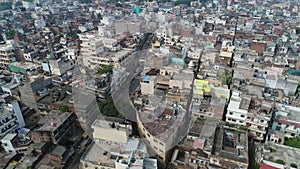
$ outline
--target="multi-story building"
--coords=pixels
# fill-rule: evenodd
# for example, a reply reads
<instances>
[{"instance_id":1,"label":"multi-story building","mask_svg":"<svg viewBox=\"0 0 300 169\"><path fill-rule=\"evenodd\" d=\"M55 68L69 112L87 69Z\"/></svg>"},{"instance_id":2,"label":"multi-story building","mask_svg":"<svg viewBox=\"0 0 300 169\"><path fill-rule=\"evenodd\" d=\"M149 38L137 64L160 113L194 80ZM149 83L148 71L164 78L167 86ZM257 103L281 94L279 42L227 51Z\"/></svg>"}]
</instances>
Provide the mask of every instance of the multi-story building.
<instances>
[{"instance_id":1,"label":"multi-story building","mask_svg":"<svg viewBox=\"0 0 300 169\"><path fill-rule=\"evenodd\" d=\"M5 43L7 44L0 45L0 66L6 66L11 63L15 61L16 60L15 55L15 48L13 44L11 43Z\"/></svg>"},{"instance_id":2,"label":"multi-story building","mask_svg":"<svg viewBox=\"0 0 300 169\"><path fill-rule=\"evenodd\" d=\"M168 107L161 111L160 108L162 107L158 107L150 106L155 103L150 101L148 107L146 104L143 108L137 115L138 125L139 131L142 137L146 139L149 147L151 147L158 156L160 158L165 161L168 161L171 155L171 149L176 145L183 135L181 135L181 130L184 125L187 113L185 111L181 106L172 107ZM160 100L155 100L159 102L155 104L159 105Z\"/></svg>"},{"instance_id":3,"label":"multi-story building","mask_svg":"<svg viewBox=\"0 0 300 169\"><path fill-rule=\"evenodd\" d=\"M96 118L101 114L97 103L96 96L92 93L88 92L84 87L84 89L82 88L73 86L73 93L72 91L73 98L72 98L75 110L75 113L81 126L86 133L87 133L90 138L92 138L92 129L91 127Z\"/></svg>"},{"instance_id":4,"label":"multi-story building","mask_svg":"<svg viewBox=\"0 0 300 169\"><path fill-rule=\"evenodd\" d=\"M259 141L263 141L267 133L267 128L269 127L271 118L272 118L272 114L273 102L269 102L265 100L263 100L252 98L248 96L244 96L242 95L238 92L233 92L232 96L229 103L227 110L226 118L226 122L236 125L244 126L248 128L250 132L249 133L253 138Z\"/></svg>"},{"instance_id":5,"label":"multi-story building","mask_svg":"<svg viewBox=\"0 0 300 169\"><path fill-rule=\"evenodd\" d=\"M28 136L23 135L23 136L16 133L10 133L4 136L1 140L2 145L4 149L7 153L22 153L20 152L26 151L32 141Z\"/></svg>"},{"instance_id":6,"label":"multi-story building","mask_svg":"<svg viewBox=\"0 0 300 169\"><path fill-rule=\"evenodd\" d=\"M67 58L60 58L56 60L49 60L49 64L50 68L52 74L60 76L64 74L69 70L73 68L73 63Z\"/></svg>"},{"instance_id":7,"label":"multi-story building","mask_svg":"<svg viewBox=\"0 0 300 169\"><path fill-rule=\"evenodd\" d=\"M32 139L35 143L39 143L51 141L55 143L57 143L62 139L66 137L67 133L72 132L75 126L76 115L74 113L68 112L61 112L57 110L53 110L46 115L41 118L40 120L41 126L31 131L31 135Z\"/></svg>"},{"instance_id":8,"label":"multi-story building","mask_svg":"<svg viewBox=\"0 0 300 169\"><path fill-rule=\"evenodd\" d=\"M222 120L224 111L227 101L228 99L229 101L230 94L230 90L224 87L222 87L222 82L215 79L196 79L194 82L193 98L191 110L194 117L211 117Z\"/></svg>"},{"instance_id":9,"label":"multi-story building","mask_svg":"<svg viewBox=\"0 0 300 169\"><path fill-rule=\"evenodd\" d=\"M147 153L145 145L139 139L133 138L128 137L131 131L131 126L127 124L121 124L121 123L105 121L105 120L96 119L92 126L93 132L94 141L86 151L80 160L83 168L90 169L98 168L113 169L125 169L129 168L146 169L157 169L157 163L155 159L151 159L147 158Z\"/></svg>"},{"instance_id":10,"label":"multi-story building","mask_svg":"<svg viewBox=\"0 0 300 169\"><path fill-rule=\"evenodd\" d=\"M47 88L52 84L52 80L51 78L47 78L36 76L31 76L30 78L28 77L24 77L22 78L22 82L19 86L19 90L21 98L22 103L24 103L27 107L35 109L37 112L38 110L37 103L36 101L45 96L48 94Z\"/></svg>"},{"instance_id":11,"label":"multi-story building","mask_svg":"<svg viewBox=\"0 0 300 169\"><path fill-rule=\"evenodd\" d=\"M92 65L92 63L89 63L94 59L92 58L97 58L100 54L104 52L104 46L102 40L103 39L98 38L94 35L88 34L80 34L79 37L82 42L81 45L80 50L80 54L82 57L83 65L88 66L88 67Z\"/></svg>"},{"instance_id":12,"label":"multi-story building","mask_svg":"<svg viewBox=\"0 0 300 169\"><path fill-rule=\"evenodd\" d=\"M25 126L25 122L21 111L19 105L17 101L13 101L12 103L1 105L0 110L0 138L6 135L7 133L12 132L17 132L18 129Z\"/></svg>"},{"instance_id":13,"label":"multi-story building","mask_svg":"<svg viewBox=\"0 0 300 169\"><path fill-rule=\"evenodd\" d=\"M274 118L272 126L273 131L274 130L276 130L282 133L284 133L284 136L290 138L299 137L300 135L300 120L299 116L300 108L294 106L277 103L275 107Z\"/></svg>"},{"instance_id":14,"label":"multi-story building","mask_svg":"<svg viewBox=\"0 0 300 169\"><path fill-rule=\"evenodd\" d=\"M137 22L121 20L120 21L116 21L114 25L116 34L122 34L126 32L129 32L131 34L142 33L142 22Z\"/></svg>"}]
</instances>

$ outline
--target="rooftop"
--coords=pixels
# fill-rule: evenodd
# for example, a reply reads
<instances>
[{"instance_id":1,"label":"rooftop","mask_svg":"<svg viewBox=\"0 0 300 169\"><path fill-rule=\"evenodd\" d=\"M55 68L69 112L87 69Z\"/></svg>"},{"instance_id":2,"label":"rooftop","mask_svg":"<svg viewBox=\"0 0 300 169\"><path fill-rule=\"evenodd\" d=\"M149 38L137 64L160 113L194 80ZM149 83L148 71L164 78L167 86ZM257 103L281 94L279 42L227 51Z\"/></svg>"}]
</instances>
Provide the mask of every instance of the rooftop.
<instances>
[{"instance_id":1,"label":"rooftop","mask_svg":"<svg viewBox=\"0 0 300 169\"><path fill-rule=\"evenodd\" d=\"M55 130L62 125L63 122L71 116L74 115L72 112L61 112L57 110L53 110L46 115L42 117L40 121L42 124L42 126L41 127L36 130L38 131L53 131Z\"/></svg>"}]
</instances>

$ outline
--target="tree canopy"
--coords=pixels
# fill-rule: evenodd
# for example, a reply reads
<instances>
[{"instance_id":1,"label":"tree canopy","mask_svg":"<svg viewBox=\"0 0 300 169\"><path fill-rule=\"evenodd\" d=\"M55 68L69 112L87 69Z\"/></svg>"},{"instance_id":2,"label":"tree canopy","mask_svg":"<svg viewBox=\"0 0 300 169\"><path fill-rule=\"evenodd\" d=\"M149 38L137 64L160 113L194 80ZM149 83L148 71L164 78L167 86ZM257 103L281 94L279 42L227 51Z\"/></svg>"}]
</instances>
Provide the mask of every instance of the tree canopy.
<instances>
[{"instance_id":1,"label":"tree canopy","mask_svg":"<svg viewBox=\"0 0 300 169\"><path fill-rule=\"evenodd\" d=\"M98 69L98 73L101 74L109 73L109 74L113 73L113 69L112 65L103 65Z\"/></svg>"},{"instance_id":2,"label":"tree canopy","mask_svg":"<svg viewBox=\"0 0 300 169\"><path fill-rule=\"evenodd\" d=\"M300 34L300 27L299 27L297 28L296 29L296 34Z\"/></svg>"},{"instance_id":3,"label":"tree canopy","mask_svg":"<svg viewBox=\"0 0 300 169\"><path fill-rule=\"evenodd\" d=\"M112 117L122 117L116 108L113 101L112 97L111 96L107 98L104 102L100 103L99 104L99 108L102 113L102 115Z\"/></svg>"},{"instance_id":4,"label":"tree canopy","mask_svg":"<svg viewBox=\"0 0 300 169\"><path fill-rule=\"evenodd\" d=\"M60 105L62 106L59 106L59 110L62 112L68 112L68 106L64 105Z\"/></svg>"},{"instance_id":5,"label":"tree canopy","mask_svg":"<svg viewBox=\"0 0 300 169\"><path fill-rule=\"evenodd\" d=\"M12 2L1 2L0 5L0 11L12 9Z\"/></svg>"},{"instance_id":6,"label":"tree canopy","mask_svg":"<svg viewBox=\"0 0 300 169\"><path fill-rule=\"evenodd\" d=\"M14 38L16 31L14 30L9 30L7 33L7 39L10 40Z\"/></svg>"}]
</instances>

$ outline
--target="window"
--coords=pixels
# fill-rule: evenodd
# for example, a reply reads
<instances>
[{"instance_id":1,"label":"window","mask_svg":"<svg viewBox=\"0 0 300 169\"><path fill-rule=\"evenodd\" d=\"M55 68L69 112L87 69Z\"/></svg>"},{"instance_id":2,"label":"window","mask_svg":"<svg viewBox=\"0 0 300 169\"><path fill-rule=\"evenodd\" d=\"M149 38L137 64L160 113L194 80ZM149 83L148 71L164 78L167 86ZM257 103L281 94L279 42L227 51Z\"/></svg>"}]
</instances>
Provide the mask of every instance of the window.
<instances>
[{"instance_id":1,"label":"window","mask_svg":"<svg viewBox=\"0 0 300 169\"><path fill-rule=\"evenodd\" d=\"M247 119L251 119L250 115L249 117L248 115Z\"/></svg>"},{"instance_id":2,"label":"window","mask_svg":"<svg viewBox=\"0 0 300 169\"><path fill-rule=\"evenodd\" d=\"M159 144L163 146L164 146L164 143L160 142Z\"/></svg>"},{"instance_id":3,"label":"window","mask_svg":"<svg viewBox=\"0 0 300 169\"><path fill-rule=\"evenodd\" d=\"M153 139L155 140L153 141L157 143L158 142L157 139Z\"/></svg>"},{"instance_id":4,"label":"window","mask_svg":"<svg viewBox=\"0 0 300 169\"><path fill-rule=\"evenodd\" d=\"M260 120L261 123L264 123L264 120Z\"/></svg>"},{"instance_id":5,"label":"window","mask_svg":"<svg viewBox=\"0 0 300 169\"><path fill-rule=\"evenodd\" d=\"M155 145L154 148L155 150L159 150L158 149Z\"/></svg>"},{"instance_id":6,"label":"window","mask_svg":"<svg viewBox=\"0 0 300 169\"><path fill-rule=\"evenodd\" d=\"M143 131L145 131L145 128L143 128Z\"/></svg>"},{"instance_id":7,"label":"window","mask_svg":"<svg viewBox=\"0 0 300 169\"><path fill-rule=\"evenodd\" d=\"M150 134L148 132L147 136L150 137Z\"/></svg>"},{"instance_id":8,"label":"window","mask_svg":"<svg viewBox=\"0 0 300 169\"><path fill-rule=\"evenodd\" d=\"M233 115L233 113L231 112L228 113L231 115Z\"/></svg>"},{"instance_id":9,"label":"window","mask_svg":"<svg viewBox=\"0 0 300 169\"><path fill-rule=\"evenodd\" d=\"M242 118L246 116L245 115L241 115Z\"/></svg>"},{"instance_id":10,"label":"window","mask_svg":"<svg viewBox=\"0 0 300 169\"><path fill-rule=\"evenodd\" d=\"M163 150L159 149L160 152L163 153Z\"/></svg>"}]
</instances>

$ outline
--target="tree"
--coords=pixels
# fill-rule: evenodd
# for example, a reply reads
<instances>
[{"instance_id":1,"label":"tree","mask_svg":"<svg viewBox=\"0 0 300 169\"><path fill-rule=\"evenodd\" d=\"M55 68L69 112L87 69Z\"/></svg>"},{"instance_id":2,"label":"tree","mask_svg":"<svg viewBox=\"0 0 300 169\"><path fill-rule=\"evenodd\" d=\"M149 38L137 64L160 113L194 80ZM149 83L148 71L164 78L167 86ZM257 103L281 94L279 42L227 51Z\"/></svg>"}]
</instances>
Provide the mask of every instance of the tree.
<instances>
[{"instance_id":1,"label":"tree","mask_svg":"<svg viewBox=\"0 0 300 169\"><path fill-rule=\"evenodd\" d=\"M79 0L79 2L83 4L83 3L87 4L85 3L92 3L92 0Z\"/></svg>"},{"instance_id":2,"label":"tree","mask_svg":"<svg viewBox=\"0 0 300 169\"><path fill-rule=\"evenodd\" d=\"M297 165L298 164L292 163L291 162L290 167L297 168L298 168Z\"/></svg>"},{"instance_id":3,"label":"tree","mask_svg":"<svg viewBox=\"0 0 300 169\"><path fill-rule=\"evenodd\" d=\"M299 27L297 28L296 29L296 34L300 34L300 27Z\"/></svg>"},{"instance_id":4,"label":"tree","mask_svg":"<svg viewBox=\"0 0 300 169\"><path fill-rule=\"evenodd\" d=\"M10 40L14 38L16 31L14 30L9 30L7 33L7 39Z\"/></svg>"},{"instance_id":5,"label":"tree","mask_svg":"<svg viewBox=\"0 0 300 169\"><path fill-rule=\"evenodd\" d=\"M283 159L278 159L277 158L276 163L280 164L285 165L285 161L281 160Z\"/></svg>"},{"instance_id":6,"label":"tree","mask_svg":"<svg viewBox=\"0 0 300 169\"><path fill-rule=\"evenodd\" d=\"M113 100L111 96L107 98L104 102L99 104L99 108L102 113L104 116L117 117L122 117L116 108L113 101Z\"/></svg>"},{"instance_id":7,"label":"tree","mask_svg":"<svg viewBox=\"0 0 300 169\"><path fill-rule=\"evenodd\" d=\"M0 11L2 11L12 9L12 2L1 2L0 5Z\"/></svg>"},{"instance_id":8,"label":"tree","mask_svg":"<svg viewBox=\"0 0 300 169\"><path fill-rule=\"evenodd\" d=\"M113 67L110 65L103 65L98 69L98 73L100 74L104 74L107 73L112 74L113 72Z\"/></svg>"},{"instance_id":9,"label":"tree","mask_svg":"<svg viewBox=\"0 0 300 169\"><path fill-rule=\"evenodd\" d=\"M68 111L68 106L64 105L60 105L62 106L59 106L59 110L62 112L68 112L69 110Z\"/></svg>"}]
</instances>

